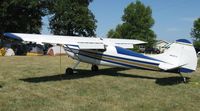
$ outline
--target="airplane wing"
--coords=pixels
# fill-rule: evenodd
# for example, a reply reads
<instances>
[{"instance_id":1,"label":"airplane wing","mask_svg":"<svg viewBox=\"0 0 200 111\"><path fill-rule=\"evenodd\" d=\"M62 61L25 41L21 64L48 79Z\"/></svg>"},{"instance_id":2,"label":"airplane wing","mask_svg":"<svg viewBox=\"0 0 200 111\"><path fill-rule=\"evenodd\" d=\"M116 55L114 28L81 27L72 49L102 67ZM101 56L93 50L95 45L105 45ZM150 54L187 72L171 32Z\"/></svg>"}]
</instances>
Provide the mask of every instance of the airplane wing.
<instances>
[{"instance_id":1,"label":"airplane wing","mask_svg":"<svg viewBox=\"0 0 200 111\"><path fill-rule=\"evenodd\" d=\"M39 44L47 43L52 44L59 44L74 45L78 45L80 49L104 49L105 47L105 45L109 45L118 46L125 48L133 48L133 45L138 44L144 44L145 42L138 40L120 39L115 39L103 38L85 37L81 37L67 36L49 35L32 34L14 33L4 33L4 35L5 37L14 39L22 41L31 42L35 42Z\"/></svg>"}]
</instances>

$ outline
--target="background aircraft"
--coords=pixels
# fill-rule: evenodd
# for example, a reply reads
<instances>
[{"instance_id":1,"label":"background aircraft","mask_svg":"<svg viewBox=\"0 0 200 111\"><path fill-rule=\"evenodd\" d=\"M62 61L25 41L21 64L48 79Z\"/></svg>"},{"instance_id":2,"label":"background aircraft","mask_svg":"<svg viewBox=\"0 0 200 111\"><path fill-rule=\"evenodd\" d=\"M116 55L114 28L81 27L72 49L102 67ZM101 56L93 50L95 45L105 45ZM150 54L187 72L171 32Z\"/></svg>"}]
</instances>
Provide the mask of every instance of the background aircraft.
<instances>
[{"instance_id":1,"label":"background aircraft","mask_svg":"<svg viewBox=\"0 0 200 111\"><path fill-rule=\"evenodd\" d=\"M50 44L59 44L63 46L66 52L66 54L78 61L70 68L66 68L66 74L73 74L75 69L80 62L84 62L92 64L91 71L98 71L98 65L103 65L119 67L132 68L138 68L150 70L165 71L175 71L181 74L182 72L189 73L195 71L197 66L197 59L196 52L191 42L187 40L183 39L176 40L176 42L172 43L169 48L164 53L156 55L145 55L126 49L129 48L133 48L133 45L137 44L141 44L146 43L140 40L118 39L101 38L83 37L78 37L47 35L30 34L10 33L4 33L5 37L22 41L31 42L35 42L39 44L49 43ZM186 81L186 80L183 76L183 80Z\"/></svg>"}]
</instances>

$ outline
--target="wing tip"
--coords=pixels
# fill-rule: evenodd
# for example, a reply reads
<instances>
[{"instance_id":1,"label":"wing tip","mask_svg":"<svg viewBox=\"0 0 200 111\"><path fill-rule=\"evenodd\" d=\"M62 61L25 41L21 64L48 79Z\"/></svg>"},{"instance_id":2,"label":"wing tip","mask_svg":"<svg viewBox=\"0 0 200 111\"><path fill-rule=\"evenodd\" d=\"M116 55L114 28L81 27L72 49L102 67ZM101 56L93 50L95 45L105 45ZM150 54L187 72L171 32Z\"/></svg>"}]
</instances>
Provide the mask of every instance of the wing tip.
<instances>
[{"instance_id":1,"label":"wing tip","mask_svg":"<svg viewBox=\"0 0 200 111\"><path fill-rule=\"evenodd\" d=\"M13 33L3 33L3 36L14 39L21 40L22 40L22 39Z\"/></svg>"}]
</instances>

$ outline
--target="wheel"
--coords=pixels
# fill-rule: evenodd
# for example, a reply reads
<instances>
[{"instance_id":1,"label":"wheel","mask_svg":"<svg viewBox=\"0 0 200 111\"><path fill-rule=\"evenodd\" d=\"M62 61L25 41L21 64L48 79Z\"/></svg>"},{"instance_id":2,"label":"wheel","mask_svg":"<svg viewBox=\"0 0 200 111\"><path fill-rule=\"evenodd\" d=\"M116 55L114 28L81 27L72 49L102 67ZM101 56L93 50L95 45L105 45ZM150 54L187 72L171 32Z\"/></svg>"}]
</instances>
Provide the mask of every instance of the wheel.
<instances>
[{"instance_id":1,"label":"wheel","mask_svg":"<svg viewBox=\"0 0 200 111\"><path fill-rule=\"evenodd\" d=\"M91 70L95 72L99 70L97 65L92 65Z\"/></svg>"},{"instance_id":2,"label":"wheel","mask_svg":"<svg viewBox=\"0 0 200 111\"><path fill-rule=\"evenodd\" d=\"M183 78L183 82L186 83L187 83L187 80L184 76Z\"/></svg>"},{"instance_id":3,"label":"wheel","mask_svg":"<svg viewBox=\"0 0 200 111\"><path fill-rule=\"evenodd\" d=\"M65 74L71 74L69 75L73 74L73 69L71 68L67 68L65 72Z\"/></svg>"}]
</instances>

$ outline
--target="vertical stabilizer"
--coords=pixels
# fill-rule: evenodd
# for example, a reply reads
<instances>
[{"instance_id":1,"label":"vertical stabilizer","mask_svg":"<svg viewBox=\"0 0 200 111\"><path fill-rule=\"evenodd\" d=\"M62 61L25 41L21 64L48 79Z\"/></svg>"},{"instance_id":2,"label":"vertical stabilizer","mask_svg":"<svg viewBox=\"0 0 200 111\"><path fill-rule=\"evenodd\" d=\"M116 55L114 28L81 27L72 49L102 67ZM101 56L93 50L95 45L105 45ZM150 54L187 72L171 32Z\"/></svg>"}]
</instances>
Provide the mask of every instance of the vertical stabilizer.
<instances>
[{"instance_id":1,"label":"vertical stabilizer","mask_svg":"<svg viewBox=\"0 0 200 111\"><path fill-rule=\"evenodd\" d=\"M176 40L176 42L171 44L169 49L167 49L164 53L157 56L156 58L161 60L167 63L161 63L159 66L161 69L168 70L178 69L180 72L184 72L187 73L195 71L197 66L197 57L196 52L194 48L192 43L189 41L185 39L178 39L180 40Z\"/></svg>"}]
</instances>

